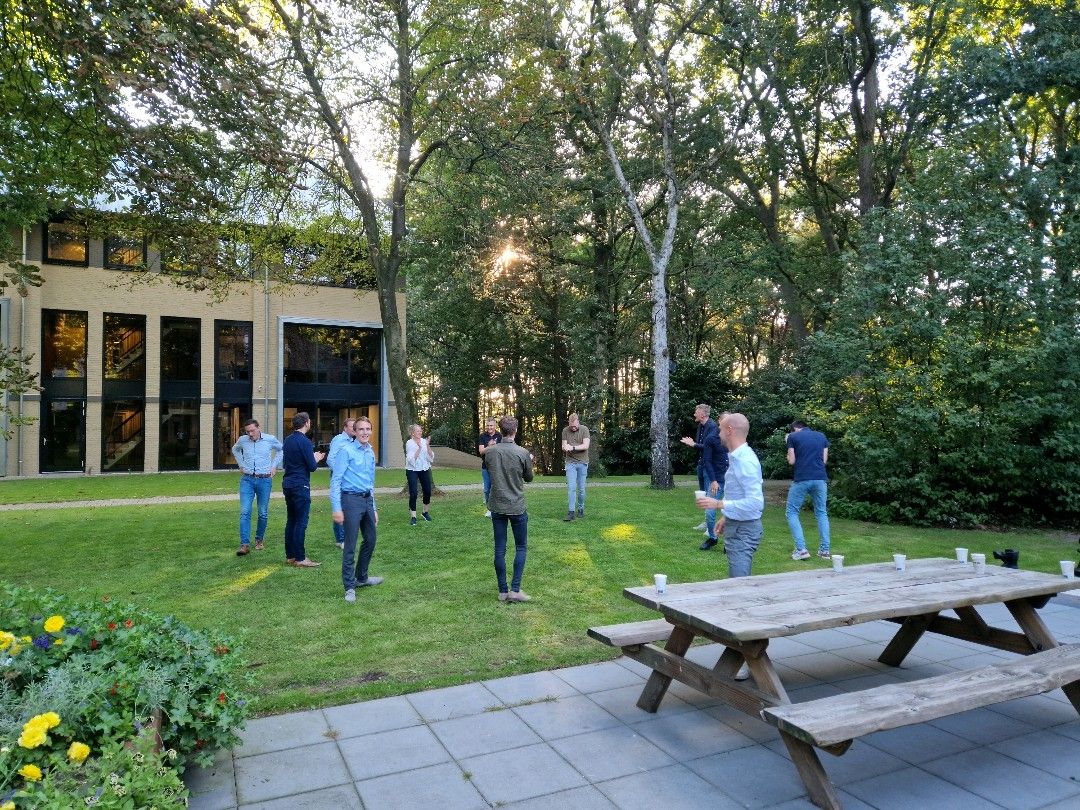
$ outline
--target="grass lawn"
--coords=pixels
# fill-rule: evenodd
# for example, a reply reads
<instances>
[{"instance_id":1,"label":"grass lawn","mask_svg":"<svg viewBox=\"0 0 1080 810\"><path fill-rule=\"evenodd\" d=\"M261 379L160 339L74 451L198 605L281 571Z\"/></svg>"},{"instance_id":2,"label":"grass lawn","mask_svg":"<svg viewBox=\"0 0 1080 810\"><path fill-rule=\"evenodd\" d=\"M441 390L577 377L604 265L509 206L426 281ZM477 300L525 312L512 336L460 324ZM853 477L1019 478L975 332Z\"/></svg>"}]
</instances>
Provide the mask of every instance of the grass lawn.
<instances>
[{"instance_id":1,"label":"grass lawn","mask_svg":"<svg viewBox=\"0 0 1080 810\"><path fill-rule=\"evenodd\" d=\"M672 583L725 577L727 559L715 552L699 552L701 533L691 530L703 514L692 507L692 483L684 480L674 492L655 492L641 482L620 488L590 488L586 520L564 524L565 494L561 489L529 491L529 556L523 587L535 600L527 604L500 604L491 563L492 538L478 492L452 492L433 502L434 523L410 527L405 498L381 496L379 538L371 573L387 577L384 586L360 590L355 605L343 602L339 552L332 543L328 500L316 497L308 533L308 556L324 563L320 569L300 570L283 565L284 502L273 500L266 551L236 558L238 509L234 502L0 512L4 579L38 587L52 587L73 596L131 601L159 613L172 613L195 627L221 627L240 639L247 659L257 668L261 697L257 712L266 713L335 704L604 659L616 653L584 636L587 626L650 618L649 612L622 597L622 588L651 582L653 572L667 573ZM849 565L886 560L896 550L913 557L950 556L958 544L983 553L1006 547L1020 549L1022 567L1057 573L1059 560L1074 557L1075 543L1063 534L1030 532L989 533L882 526L835 519L832 544ZM199 475L108 477L0 483L0 499L30 487L35 501L236 491L234 475ZM766 538L755 559L755 573L824 567L823 560L790 561L791 542L781 506L771 503L765 513ZM477 483L475 472L438 471L439 483ZM378 484L395 487L403 480L401 471L380 471ZM815 538L812 515L805 513L808 538Z\"/></svg>"}]
</instances>

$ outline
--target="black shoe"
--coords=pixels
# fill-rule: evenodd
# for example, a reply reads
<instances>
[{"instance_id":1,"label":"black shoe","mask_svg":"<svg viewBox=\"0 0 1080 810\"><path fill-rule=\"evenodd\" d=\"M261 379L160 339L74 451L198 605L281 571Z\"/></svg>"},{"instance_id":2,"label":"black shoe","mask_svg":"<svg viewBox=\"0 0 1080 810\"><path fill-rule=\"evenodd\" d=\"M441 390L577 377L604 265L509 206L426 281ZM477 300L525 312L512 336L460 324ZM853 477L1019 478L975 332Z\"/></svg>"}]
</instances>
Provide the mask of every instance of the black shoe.
<instances>
[{"instance_id":1,"label":"black shoe","mask_svg":"<svg viewBox=\"0 0 1080 810\"><path fill-rule=\"evenodd\" d=\"M578 509L577 512L577 519L583 519L585 514L583 509Z\"/></svg>"},{"instance_id":2,"label":"black shoe","mask_svg":"<svg viewBox=\"0 0 1080 810\"><path fill-rule=\"evenodd\" d=\"M567 514L564 518L564 522L571 522L575 520L575 513L569 510Z\"/></svg>"},{"instance_id":3,"label":"black shoe","mask_svg":"<svg viewBox=\"0 0 1080 810\"><path fill-rule=\"evenodd\" d=\"M718 544L718 540L715 538L708 538L699 546L699 550L705 551L709 550Z\"/></svg>"}]
</instances>

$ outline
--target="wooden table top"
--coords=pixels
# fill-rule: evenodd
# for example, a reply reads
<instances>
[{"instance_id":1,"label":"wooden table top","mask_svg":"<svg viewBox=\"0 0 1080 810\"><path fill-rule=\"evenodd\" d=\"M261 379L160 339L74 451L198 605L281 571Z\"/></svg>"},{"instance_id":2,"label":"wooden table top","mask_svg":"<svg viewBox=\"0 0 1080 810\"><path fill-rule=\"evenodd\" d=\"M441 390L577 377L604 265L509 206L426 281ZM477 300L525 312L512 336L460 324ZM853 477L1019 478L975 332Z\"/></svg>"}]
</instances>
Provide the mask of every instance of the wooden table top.
<instances>
[{"instance_id":1,"label":"wooden table top","mask_svg":"<svg viewBox=\"0 0 1080 810\"><path fill-rule=\"evenodd\" d=\"M668 584L666 595L658 596L653 585L624 589L625 597L661 612L668 620L695 629L716 640L754 641L877 620L933 613L954 608L1050 595L1080 587L1080 579L989 565L982 574L976 574L973 565L942 558L908 559L905 572L896 571L892 562L846 567L841 573L822 569L682 584Z\"/></svg>"}]
</instances>

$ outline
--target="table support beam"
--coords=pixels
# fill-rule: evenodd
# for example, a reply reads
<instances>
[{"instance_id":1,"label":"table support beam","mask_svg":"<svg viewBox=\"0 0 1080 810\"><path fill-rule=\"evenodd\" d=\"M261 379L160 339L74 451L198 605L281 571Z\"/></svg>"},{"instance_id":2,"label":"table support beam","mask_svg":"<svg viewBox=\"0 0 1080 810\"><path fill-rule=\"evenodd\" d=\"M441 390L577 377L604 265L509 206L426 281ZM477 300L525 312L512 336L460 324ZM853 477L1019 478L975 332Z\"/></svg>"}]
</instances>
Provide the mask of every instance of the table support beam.
<instances>
[{"instance_id":1,"label":"table support beam","mask_svg":"<svg viewBox=\"0 0 1080 810\"><path fill-rule=\"evenodd\" d=\"M1050 649L1059 645L1056 639L1028 600L1017 600L1004 603L1036 650ZM1080 713L1080 682L1074 682L1061 687L1076 710Z\"/></svg>"},{"instance_id":2,"label":"table support beam","mask_svg":"<svg viewBox=\"0 0 1080 810\"><path fill-rule=\"evenodd\" d=\"M656 713L673 677L654 668L637 703L638 707L650 713ZM680 658L685 655L693 640L695 634L683 626L676 625L666 643L665 650L673 656ZM638 659L649 647L644 647L636 654L626 653Z\"/></svg>"},{"instance_id":3,"label":"table support beam","mask_svg":"<svg viewBox=\"0 0 1080 810\"><path fill-rule=\"evenodd\" d=\"M822 765L813 746L786 733L781 732L781 737L787 748L792 761L796 767L812 802L817 806L829 810L841 810L841 803L836 791Z\"/></svg>"},{"instance_id":4,"label":"table support beam","mask_svg":"<svg viewBox=\"0 0 1080 810\"><path fill-rule=\"evenodd\" d=\"M900 666L903 661L937 616L937 612L906 617L903 621L899 630L877 660L882 663L892 666Z\"/></svg>"}]
</instances>

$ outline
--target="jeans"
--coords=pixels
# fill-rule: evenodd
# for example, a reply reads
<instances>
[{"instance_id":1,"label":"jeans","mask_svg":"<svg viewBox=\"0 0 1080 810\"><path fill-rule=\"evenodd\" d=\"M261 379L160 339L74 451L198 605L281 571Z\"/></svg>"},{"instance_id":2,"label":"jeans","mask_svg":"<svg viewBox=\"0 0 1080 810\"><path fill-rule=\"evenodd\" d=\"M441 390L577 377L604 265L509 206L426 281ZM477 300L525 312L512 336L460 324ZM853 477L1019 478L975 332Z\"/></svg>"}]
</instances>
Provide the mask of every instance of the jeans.
<instances>
[{"instance_id":1,"label":"jeans","mask_svg":"<svg viewBox=\"0 0 1080 810\"><path fill-rule=\"evenodd\" d=\"M257 541L261 541L264 537L267 525L269 501L272 488L272 478L260 478L246 474L241 476L239 490L241 508L239 528L241 545L249 545L251 537L251 523L252 503L257 500L257 525L255 537Z\"/></svg>"},{"instance_id":2,"label":"jeans","mask_svg":"<svg viewBox=\"0 0 1080 810\"><path fill-rule=\"evenodd\" d=\"M716 517L716 509L707 509L705 512L707 534L710 539L716 539L715 531ZM697 473L699 485L699 489L705 492L706 496L710 496L709 489L711 481L705 481L705 469L703 464L699 462L697 468ZM715 496L722 499L723 487L723 481L719 483L719 493Z\"/></svg>"},{"instance_id":3,"label":"jeans","mask_svg":"<svg viewBox=\"0 0 1080 810\"><path fill-rule=\"evenodd\" d=\"M284 542L286 558L299 561L306 559L305 538L311 503L310 486L300 486L298 487L283 487L283 493L285 498L287 513Z\"/></svg>"},{"instance_id":4,"label":"jeans","mask_svg":"<svg viewBox=\"0 0 1080 810\"><path fill-rule=\"evenodd\" d=\"M418 490L418 484L422 487L424 511L426 513L430 504L432 491L432 480L431 469L422 471L406 470L409 495L409 511L415 513Z\"/></svg>"},{"instance_id":5,"label":"jeans","mask_svg":"<svg viewBox=\"0 0 1080 810\"><path fill-rule=\"evenodd\" d=\"M565 465L568 491L568 512L578 511L584 513L586 484L588 469L588 463L572 461L567 461Z\"/></svg>"},{"instance_id":6,"label":"jeans","mask_svg":"<svg viewBox=\"0 0 1080 810\"><path fill-rule=\"evenodd\" d=\"M506 593L510 590L520 591L522 577L526 561L527 551L527 533L528 517L526 512L519 515L511 515L492 513L492 521L494 536L494 564L499 592ZM512 579L508 588L506 580L506 569L505 558L507 542L507 526L509 522L514 536L515 550Z\"/></svg>"},{"instance_id":7,"label":"jeans","mask_svg":"<svg viewBox=\"0 0 1080 810\"><path fill-rule=\"evenodd\" d=\"M481 469L483 485L484 499L485 504L487 504L490 494L491 486L490 472L485 468Z\"/></svg>"},{"instance_id":8,"label":"jeans","mask_svg":"<svg viewBox=\"0 0 1080 810\"><path fill-rule=\"evenodd\" d=\"M358 583L368 580L368 569L376 543L375 508L371 495L362 495L350 492L343 492L341 498L344 521L345 536L342 563L342 579L345 590L354 589ZM358 562L355 555L358 533L363 537Z\"/></svg>"},{"instance_id":9,"label":"jeans","mask_svg":"<svg viewBox=\"0 0 1080 810\"><path fill-rule=\"evenodd\" d=\"M827 481L823 480L798 481L792 484L787 497L786 516L789 527L795 542L795 548L800 551L806 548L803 530L798 516L808 494L811 497L819 534L819 552L829 552L831 547L830 526L827 511Z\"/></svg>"},{"instance_id":10,"label":"jeans","mask_svg":"<svg viewBox=\"0 0 1080 810\"><path fill-rule=\"evenodd\" d=\"M763 537L763 529L760 519L741 521L727 519L724 528L724 546L729 565L729 577L746 577L751 575L753 557Z\"/></svg>"}]
</instances>

